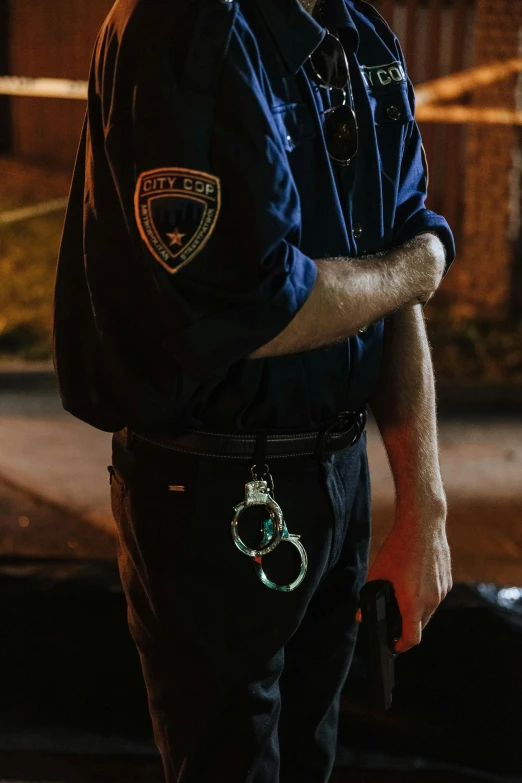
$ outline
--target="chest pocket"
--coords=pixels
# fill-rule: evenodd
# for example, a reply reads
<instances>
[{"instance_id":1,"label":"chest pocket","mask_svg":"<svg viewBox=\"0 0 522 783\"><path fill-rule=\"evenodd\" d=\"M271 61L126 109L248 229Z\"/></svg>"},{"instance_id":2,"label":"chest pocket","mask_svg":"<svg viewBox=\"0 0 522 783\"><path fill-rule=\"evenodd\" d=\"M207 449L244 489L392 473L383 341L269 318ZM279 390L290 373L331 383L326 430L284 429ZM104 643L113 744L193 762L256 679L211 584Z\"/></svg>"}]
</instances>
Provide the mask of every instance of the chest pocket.
<instances>
[{"instance_id":1,"label":"chest pocket","mask_svg":"<svg viewBox=\"0 0 522 783\"><path fill-rule=\"evenodd\" d=\"M377 91L370 93L370 101L371 102L375 126L401 126L414 119L410 106L406 84L401 84L385 90L378 92Z\"/></svg>"},{"instance_id":2,"label":"chest pocket","mask_svg":"<svg viewBox=\"0 0 522 783\"><path fill-rule=\"evenodd\" d=\"M381 170L395 191L399 179L404 148L410 126L409 124L414 118L410 106L406 84L400 84L381 91L374 91L369 94L372 111Z\"/></svg>"},{"instance_id":3,"label":"chest pocket","mask_svg":"<svg viewBox=\"0 0 522 783\"><path fill-rule=\"evenodd\" d=\"M314 138L317 132L313 116L307 105L303 103L280 103L271 106L271 110L272 116L280 134L286 151L290 152L305 141Z\"/></svg>"}]
</instances>

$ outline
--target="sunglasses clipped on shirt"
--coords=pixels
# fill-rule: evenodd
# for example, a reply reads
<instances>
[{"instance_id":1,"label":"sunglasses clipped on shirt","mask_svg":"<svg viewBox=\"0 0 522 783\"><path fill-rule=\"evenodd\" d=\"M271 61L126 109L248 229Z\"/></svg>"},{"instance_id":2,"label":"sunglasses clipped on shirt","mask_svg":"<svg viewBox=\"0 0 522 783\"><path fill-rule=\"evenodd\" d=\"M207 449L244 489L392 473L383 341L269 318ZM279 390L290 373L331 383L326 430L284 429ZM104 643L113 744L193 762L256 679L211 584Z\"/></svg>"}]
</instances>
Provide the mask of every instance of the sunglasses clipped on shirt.
<instances>
[{"instance_id":1,"label":"sunglasses clipped on shirt","mask_svg":"<svg viewBox=\"0 0 522 783\"><path fill-rule=\"evenodd\" d=\"M358 129L356 116L353 108L354 104L347 55L338 37L327 31L326 35L322 42L308 58L313 73L313 77L319 86L332 90L340 90L343 95L343 103L326 111L323 129L327 148L330 158L341 165L348 166L358 151ZM346 102L349 93L351 106Z\"/></svg>"}]
</instances>

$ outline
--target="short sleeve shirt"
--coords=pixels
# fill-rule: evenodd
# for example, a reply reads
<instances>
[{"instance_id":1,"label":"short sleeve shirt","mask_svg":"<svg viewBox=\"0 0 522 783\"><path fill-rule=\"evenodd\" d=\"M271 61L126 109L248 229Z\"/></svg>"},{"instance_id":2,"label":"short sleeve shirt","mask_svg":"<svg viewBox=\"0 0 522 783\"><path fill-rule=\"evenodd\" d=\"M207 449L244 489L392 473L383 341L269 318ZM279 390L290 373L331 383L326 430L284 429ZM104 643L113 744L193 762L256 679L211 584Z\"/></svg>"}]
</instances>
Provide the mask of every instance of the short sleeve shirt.
<instances>
[{"instance_id":1,"label":"short sleeve shirt","mask_svg":"<svg viewBox=\"0 0 522 783\"><path fill-rule=\"evenodd\" d=\"M136 430L204 426L232 430L315 430L337 413L365 405L378 384L384 326L382 319L349 339L323 348L264 359L247 358L288 326L307 299L317 278L315 259L360 257L389 250L424 231L436 231L446 247L448 268L455 254L452 234L444 218L426 209L427 174L419 130L414 118L414 94L397 38L370 4L356 0L326 0L316 18L307 13L297 0L194 0L165 3L154 0L118 0L98 36L90 75L88 108L59 259L55 306L57 368L67 407L94 426L114 430L126 425ZM339 36L348 57L359 140L357 157L346 167L330 159L324 137L324 117L340 96L315 83L308 59L329 31ZM212 20L227 28L225 51L213 45ZM215 76L212 91L199 75L202 67ZM81 367L74 350L86 358Z\"/></svg>"}]
</instances>

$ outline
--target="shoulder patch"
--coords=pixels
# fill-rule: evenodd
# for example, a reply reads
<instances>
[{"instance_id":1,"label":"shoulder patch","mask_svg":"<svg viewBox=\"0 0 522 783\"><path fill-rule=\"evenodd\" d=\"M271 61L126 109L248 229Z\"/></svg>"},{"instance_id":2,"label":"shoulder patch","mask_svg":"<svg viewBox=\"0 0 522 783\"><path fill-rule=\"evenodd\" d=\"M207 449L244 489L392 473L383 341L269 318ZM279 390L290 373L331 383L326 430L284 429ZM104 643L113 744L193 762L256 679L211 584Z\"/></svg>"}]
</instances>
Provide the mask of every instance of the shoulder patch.
<instances>
[{"instance_id":1,"label":"shoulder patch","mask_svg":"<svg viewBox=\"0 0 522 783\"><path fill-rule=\"evenodd\" d=\"M221 203L220 181L218 177L204 172L178 167L167 167L144 172L139 176L136 186L134 202L136 221L142 238L153 255L169 273L174 274L192 259L203 248L215 227Z\"/></svg>"}]
</instances>

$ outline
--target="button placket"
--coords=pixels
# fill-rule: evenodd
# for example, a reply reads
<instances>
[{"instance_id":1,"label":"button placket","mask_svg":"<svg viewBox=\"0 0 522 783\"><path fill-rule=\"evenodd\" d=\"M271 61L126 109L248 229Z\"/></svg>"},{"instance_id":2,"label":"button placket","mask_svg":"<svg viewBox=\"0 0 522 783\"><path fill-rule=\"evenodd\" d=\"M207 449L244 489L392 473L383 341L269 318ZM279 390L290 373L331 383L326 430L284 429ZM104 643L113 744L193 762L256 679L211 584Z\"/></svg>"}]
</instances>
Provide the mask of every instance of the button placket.
<instances>
[{"instance_id":1,"label":"button placket","mask_svg":"<svg viewBox=\"0 0 522 783\"><path fill-rule=\"evenodd\" d=\"M359 239L362 235L363 231L361 224L357 222L353 224L352 229L352 234L355 239ZM363 333L367 330L367 326L358 330L358 333Z\"/></svg>"},{"instance_id":2,"label":"button placket","mask_svg":"<svg viewBox=\"0 0 522 783\"><path fill-rule=\"evenodd\" d=\"M394 105L390 105L386 110L386 113L389 118L394 121L398 121L401 117L402 113L398 107Z\"/></svg>"}]
</instances>

